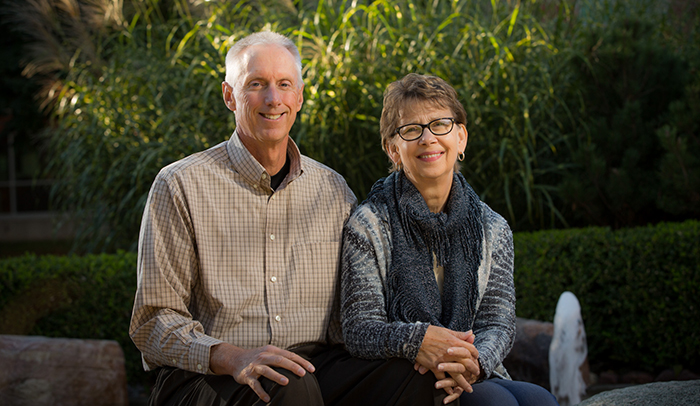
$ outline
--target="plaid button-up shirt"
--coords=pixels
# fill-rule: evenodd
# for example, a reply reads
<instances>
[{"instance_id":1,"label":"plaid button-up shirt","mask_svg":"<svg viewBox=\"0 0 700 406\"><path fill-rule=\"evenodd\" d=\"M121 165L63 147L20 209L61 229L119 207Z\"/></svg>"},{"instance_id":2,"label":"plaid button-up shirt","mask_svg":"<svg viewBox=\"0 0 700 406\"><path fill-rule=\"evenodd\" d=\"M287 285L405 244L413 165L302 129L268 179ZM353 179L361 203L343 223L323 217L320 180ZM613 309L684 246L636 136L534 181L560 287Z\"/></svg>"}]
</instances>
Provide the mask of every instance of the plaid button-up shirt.
<instances>
[{"instance_id":1,"label":"plaid button-up shirt","mask_svg":"<svg viewBox=\"0 0 700 406\"><path fill-rule=\"evenodd\" d=\"M142 353L144 368L148 370L164 365L202 373L211 373L209 366L210 347L225 341L244 348L252 348L270 344L283 348L290 348L304 343L333 341L341 338L338 320L331 321L331 308L335 298L342 226L357 203L355 197L341 176L327 167L300 154L295 144L289 139L290 172L276 191L270 189L270 176L241 143L235 131L230 140L185 158L162 169L153 183L144 212L139 239L138 284L130 329L131 338Z\"/></svg>"}]
</instances>

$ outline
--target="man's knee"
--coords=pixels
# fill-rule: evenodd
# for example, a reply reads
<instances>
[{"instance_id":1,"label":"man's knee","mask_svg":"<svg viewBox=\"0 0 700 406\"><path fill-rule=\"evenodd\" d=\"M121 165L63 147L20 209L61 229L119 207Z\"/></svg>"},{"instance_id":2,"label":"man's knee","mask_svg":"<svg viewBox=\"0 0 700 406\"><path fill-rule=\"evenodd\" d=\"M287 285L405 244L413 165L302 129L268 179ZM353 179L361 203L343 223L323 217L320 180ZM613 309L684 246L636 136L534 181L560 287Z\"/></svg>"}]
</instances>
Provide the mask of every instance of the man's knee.
<instances>
[{"instance_id":1,"label":"man's knee","mask_svg":"<svg viewBox=\"0 0 700 406\"><path fill-rule=\"evenodd\" d=\"M444 390L439 390L435 388L436 379L433 373L429 371L424 374L420 374L414 367L412 363L404 359L393 358L388 360L386 366L391 374L404 377L402 388L395 404L400 405L425 404L441 405L446 393Z\"/></svg>"},{"instance_id":2,"label":"man's knee","mask_svg":"<svg viewBox=\"0 0 700 406\"><path fill-rule=\"evenodd\" d=\"M301 377L290 371L282 368L275 368L275 371L285 376L288 380L287 385L281 385L265 378L261 378L261 383L264 389L271 397L271 404L296 405L314 405L323 406L323 401L320 389L317 381L315 377L312 373L307 372Z\"/></svg>"},{"instance_id":3,"label":"man's knee","mask_svg":"<svg viewBox=\"0 0 700 406\"><path fill-rule=\"evenodd\" d=\"M398 358L389 358L386 366L390 371L398 376L405 376L410 379L412 383L416 383L421 385L421 387L434 388L436 381L434 374L430 371L422 374L415 370L414 365L409 360Z\"/></svg>"}]
</instances>

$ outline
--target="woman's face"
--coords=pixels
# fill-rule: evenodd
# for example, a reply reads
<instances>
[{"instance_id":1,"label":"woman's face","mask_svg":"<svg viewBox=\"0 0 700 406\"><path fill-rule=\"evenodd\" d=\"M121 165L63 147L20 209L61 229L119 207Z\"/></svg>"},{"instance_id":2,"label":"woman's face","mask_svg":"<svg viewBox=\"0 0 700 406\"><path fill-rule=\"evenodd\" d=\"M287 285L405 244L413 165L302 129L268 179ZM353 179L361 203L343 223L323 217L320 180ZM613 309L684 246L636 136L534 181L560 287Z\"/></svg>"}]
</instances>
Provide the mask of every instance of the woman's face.
<instances>
[{"instance_id":1,"label":"woman's face","mask_svg":"<svg viewBox=\"0 0 700 406\"><path fill-rule=\"evenodd\" d=\"M397 134L390 143L388 150L390 158L397 164L401 164L406 175L420 191L427 187L433 187L445 181L444 185L451 185L456 161L459 154L465 150L467 142L468 134L465 126L456 122L451 131L444 135L435 136L428 128L424 128L421 136L417 140L406 141ZM427 124L434 120L442 118L454 118L451 109L430 106L420 102L414 102L402 109L398 127L408 124Z\"/></svg>"}]
</instances>

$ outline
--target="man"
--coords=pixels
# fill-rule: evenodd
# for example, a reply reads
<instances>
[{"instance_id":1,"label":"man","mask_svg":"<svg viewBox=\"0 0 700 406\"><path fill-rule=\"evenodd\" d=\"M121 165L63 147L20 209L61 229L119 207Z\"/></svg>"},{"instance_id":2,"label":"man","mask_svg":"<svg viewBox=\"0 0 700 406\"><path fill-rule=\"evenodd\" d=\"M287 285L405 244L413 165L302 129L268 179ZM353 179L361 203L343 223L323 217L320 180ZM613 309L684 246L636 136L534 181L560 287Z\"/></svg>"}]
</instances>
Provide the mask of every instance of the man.
<instances>
[{"instance_id":1,"label":"man","mask_svg":"<svg viewBox=\"0 0 700 406\"><path fill-rule=\"evenodd\" d=\"M272 32L260 32L247 37L233 45L226 58L226 79L222 86L224 103L236 116L236 129L228 141L167 166L156 176L144 212L139 241L138 284L129 335L141 351L145 370L160 369L150 402L155 405L274 404L321 405L325 404L350 405L368 401L383 405L439 402L434 378L418 374L406 360L372 361L354 359L340 346L331 345L340 341L338 318L331 317L337 284L337 272L342 226L357 202L341 175L301 154L288 134L303 103L303 85L299 52L291 40Z\"/></svg>"}]
</instances>

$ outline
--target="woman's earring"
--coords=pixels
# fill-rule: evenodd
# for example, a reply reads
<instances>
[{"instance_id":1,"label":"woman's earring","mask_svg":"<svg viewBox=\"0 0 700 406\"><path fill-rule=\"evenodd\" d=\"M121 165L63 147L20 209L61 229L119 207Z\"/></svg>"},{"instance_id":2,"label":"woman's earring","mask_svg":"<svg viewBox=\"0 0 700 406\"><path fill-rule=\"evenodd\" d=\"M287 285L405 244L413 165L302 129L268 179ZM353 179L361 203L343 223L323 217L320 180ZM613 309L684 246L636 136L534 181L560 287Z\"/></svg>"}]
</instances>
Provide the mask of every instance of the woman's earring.
<instances>
[{"instance_id":1,"label":"woman's earring","mask_svg":"<svg viewBox=\"0 0 700 406\"><path fill-rule=\"evenodd\" d=\"M458 155L458 159L460 162L464 160L465 159L465 155L464 152L462 152Z\"/></svg>"}]
</instances>

